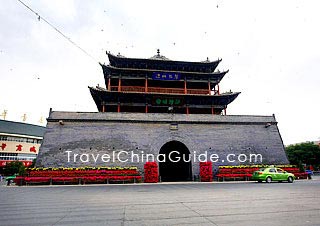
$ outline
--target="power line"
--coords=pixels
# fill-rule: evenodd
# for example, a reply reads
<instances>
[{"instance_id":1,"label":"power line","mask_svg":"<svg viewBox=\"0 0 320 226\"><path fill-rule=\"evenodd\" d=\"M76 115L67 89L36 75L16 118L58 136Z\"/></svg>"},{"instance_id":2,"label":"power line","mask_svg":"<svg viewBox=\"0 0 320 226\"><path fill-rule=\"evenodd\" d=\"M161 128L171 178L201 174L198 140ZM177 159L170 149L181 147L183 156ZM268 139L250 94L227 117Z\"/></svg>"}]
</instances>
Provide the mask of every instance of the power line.
<instances>
[{"instance_id":1,"label":"power line","mask_svg":"<svg viewBox=\"0 0 320 226\"><path fill-rule=\"evenodd\" d=\"M39 21L41 19L52 28L73 45L79 49L85 54L89 57L96 62L99 62L94 57L85 50L82 48L68 37L61 31L48 21L43 17L41 16L31 8L27 5L21 0L16 0L19 2L29 10L37 16Z\"/></svg>"}]
</instances>

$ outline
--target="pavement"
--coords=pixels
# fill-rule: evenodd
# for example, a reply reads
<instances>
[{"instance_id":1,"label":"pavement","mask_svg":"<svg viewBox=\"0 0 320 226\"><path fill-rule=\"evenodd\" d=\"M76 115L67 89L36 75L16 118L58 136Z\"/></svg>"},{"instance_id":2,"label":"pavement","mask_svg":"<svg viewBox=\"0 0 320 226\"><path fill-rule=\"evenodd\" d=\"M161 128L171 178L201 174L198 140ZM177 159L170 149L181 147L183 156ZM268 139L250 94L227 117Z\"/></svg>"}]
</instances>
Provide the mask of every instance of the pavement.
<instances>
[{"instance_id":1,"label":"pavement","mask_svg":"<svg viewBox=\"0 0 320 226\"><path fill-rule=\"evenodd\" d=\"M300 180L293 183L273 183L269 184L252 182L224 182L202 183L197 182L181 183L140 184L108 185L84 185L62 186L27 186L21 187L0 185L0 225L69 225L113 225L117 226L164 225L270 225L320 225L320 176L310 180Z\"/></svg>"}]
</instances>

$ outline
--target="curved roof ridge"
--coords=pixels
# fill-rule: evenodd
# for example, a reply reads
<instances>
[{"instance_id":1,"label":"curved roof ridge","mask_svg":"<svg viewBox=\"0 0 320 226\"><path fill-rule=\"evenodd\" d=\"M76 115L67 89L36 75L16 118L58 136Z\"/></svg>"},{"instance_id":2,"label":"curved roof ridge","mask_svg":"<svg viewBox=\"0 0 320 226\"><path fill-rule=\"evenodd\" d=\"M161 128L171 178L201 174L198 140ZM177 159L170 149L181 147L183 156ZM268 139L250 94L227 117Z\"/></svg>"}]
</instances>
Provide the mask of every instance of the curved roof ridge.
<instances>
[{"instance_id":1,"label":"curved roof ridge","mask_svg":"<svg viewBox=\"0 0 320 226\"><path fill-rule=\"evenodd\" d=\"M207 60L203 61L186 61L176 60L172 60L162 55L160 55L161 60L165 60L177 63L199 63L197 64L205 63L210 64L215 63L219 63L223 60L220 58L216 59L218 60L210 61L212 60L208 61ZM159 60L159 58L157 59L152 58L158 56L156 55L155 55L149 58L142 58L130 57L126 57L122 55L119 56L111 53L110 51L106 51L106 53L108 56L112 56L116 58L121 58L133 60Z\"/></svg>"}]
</instances>

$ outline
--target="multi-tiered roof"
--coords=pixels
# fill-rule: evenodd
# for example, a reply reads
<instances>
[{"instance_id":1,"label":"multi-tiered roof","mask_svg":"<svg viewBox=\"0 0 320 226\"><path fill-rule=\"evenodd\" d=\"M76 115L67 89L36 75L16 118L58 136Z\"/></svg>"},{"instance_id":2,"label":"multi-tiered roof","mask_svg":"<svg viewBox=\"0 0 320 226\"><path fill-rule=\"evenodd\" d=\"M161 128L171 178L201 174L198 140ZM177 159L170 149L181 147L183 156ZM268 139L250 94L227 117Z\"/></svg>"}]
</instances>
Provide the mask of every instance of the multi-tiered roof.
<instances>
[{"instance_id":1,"label":"multi-tiered roof","mask_svg":"<svg viewBox=\"0 0 320 226\"><path fill-rule=\"evenodd\" d=\"M226 111L227 105L233 101L240 93L234 92L220 93L219 84L223 77L228 71L221 72L216 69L221 60L211 61L207 60L202 62L173 61L161 55L158 49L157 55L147 59L127 58L119 54L116 56L107 51L109 65L101 64L104 75L106 88L98 87L89 87L92 96L100 112L133 112L156 113L208 114L220 114Z\"/></svg>"}]
</instances>

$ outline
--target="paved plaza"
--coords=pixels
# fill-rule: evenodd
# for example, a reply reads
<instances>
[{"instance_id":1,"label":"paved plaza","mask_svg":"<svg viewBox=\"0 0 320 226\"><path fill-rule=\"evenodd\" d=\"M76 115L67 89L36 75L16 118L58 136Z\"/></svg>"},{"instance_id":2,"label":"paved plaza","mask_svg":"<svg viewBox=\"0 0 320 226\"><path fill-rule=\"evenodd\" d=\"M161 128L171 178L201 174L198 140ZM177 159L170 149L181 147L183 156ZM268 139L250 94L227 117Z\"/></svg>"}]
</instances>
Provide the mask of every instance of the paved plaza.
<instances>
[{"instance_id":1,"label":"paved plaza","mask_svg":"<svg viewBox=\"0 0 320 226\"><path fill-rule=\"evenodd\" d=\"M11 187L0 186L0 225L78 225L123 225L127 226L140 225L246 225L320 225L320 179L296 181L292 184L282 183L261 184L253 182L224 182L202 183L173 183L151 184L109 185L46 186Z\"/></svg>"}]
</instances>

